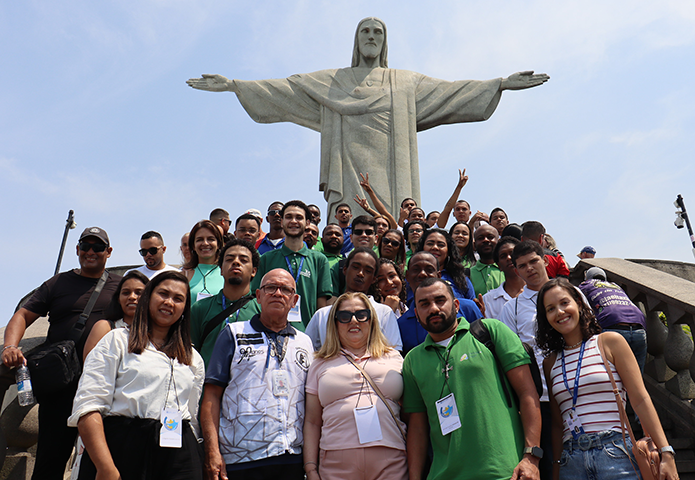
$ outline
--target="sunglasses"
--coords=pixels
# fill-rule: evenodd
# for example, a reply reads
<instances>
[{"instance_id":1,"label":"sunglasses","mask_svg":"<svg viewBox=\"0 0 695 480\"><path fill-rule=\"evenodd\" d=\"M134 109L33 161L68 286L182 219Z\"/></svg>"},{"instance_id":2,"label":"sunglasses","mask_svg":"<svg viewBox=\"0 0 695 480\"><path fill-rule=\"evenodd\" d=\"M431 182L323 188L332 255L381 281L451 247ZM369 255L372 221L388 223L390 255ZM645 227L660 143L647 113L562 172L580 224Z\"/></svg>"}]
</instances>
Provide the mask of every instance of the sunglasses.
<instances>
[{"instance_id":1,"label":"sunglasses","mask_svg":"<svg viewBox=\"0 0 695 480\"><path fill-rule=\"evenodd\" d=\"M401 242L397 240L393 240L386 238L382 238L382 245L386 245L387 246L391 245L395 248L398 248L401 244Z\"/></svg>"},{"instance_id":2,"label":"sunglasses","mask_svg":"<svg viewBox=\"0 0 695 480\"><path fill-rule=\"evenodd\" d=\"M336 318L338 322L345 324L350 323L354 315L357 321L362 323L371 320L371 313L369 309L362 309L354 312L349 311L345 310L341 310L336 312Z\"/></svg>"},{"instance_id":3,"label":"sunglasses","mask_svg":"<svg viewBox=\"0 0 695 480\"><path fill-rule=\"evenodd\" d=\"M91 249L96 253L100 253L105 251L109 247L103 243L97 243L81 242L78 244L81 251L87 252Z\"/></svg>"},{"instance_id":4,"label":"sunglasses","mask_svg":"<svg viewBox=\"0 0 695 480\"><path fill-rule=\"evenodd\" d=\"M359 236L366 235L370 236L375 234L375 230L371 229L354 229L353 232L354 235Z\"/></svg>"},{"instance_id":5,"label":"sunglasses","mask_svg":"<svg viewBox=\"0 0 695 480\"><path fill-rule=\"evenodd\" d=\"M157 254L157 253L161 247L151 247L147 249L141 249L139 250L139 254L143 257L145 257L148 253L153 256Z\"/></svg>"},{"instance_id":6,"label":"sunglasses","mask_svg":"<svg viewBox=\"0 0 695 480\"><path fill-rule=\"evenodd\" d=\"M267 213L269 217L280 216L281 214L281 210L269 210Z\"/></svg>"},{"instance_id":7,"label":"sunglasses","mask_svg":"<svg viewBox=\"0 0 695 480\"><path fill-rule=\"evenodd\" d=\"M260 288L265 294L270 295L274 294L279 289L283 296L288 297L294 294L295 290L290 287L277 285L273 285L269 285L261 286Z\"/></svg>"}]
</instances>

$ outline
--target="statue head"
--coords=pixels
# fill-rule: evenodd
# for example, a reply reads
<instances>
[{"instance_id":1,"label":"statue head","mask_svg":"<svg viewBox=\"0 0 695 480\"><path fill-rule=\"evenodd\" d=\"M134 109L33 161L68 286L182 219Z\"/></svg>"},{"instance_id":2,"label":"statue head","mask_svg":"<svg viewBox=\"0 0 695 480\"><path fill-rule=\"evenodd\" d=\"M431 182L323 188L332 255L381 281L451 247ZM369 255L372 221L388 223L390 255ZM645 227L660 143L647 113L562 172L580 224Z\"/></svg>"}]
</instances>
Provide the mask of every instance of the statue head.
<instances>
[{"instance_id":1,"label":"statue head","mask_svg":"<svg viewBox=\"0 0 695 480\"><path fill-rule=\"evenodd\" d=\"M381 20L375 17L368 17L361 20L358 25L355 34L352 62L351 66L355 67L359 66L361 53L360 49L359 34L363 24L369 21L378 22L381 26L383 30L383 42L380 54L379 55L379 67L388 68L387 54L388 56L387 35L386 24Z\"/></svg>"}]
</instances>

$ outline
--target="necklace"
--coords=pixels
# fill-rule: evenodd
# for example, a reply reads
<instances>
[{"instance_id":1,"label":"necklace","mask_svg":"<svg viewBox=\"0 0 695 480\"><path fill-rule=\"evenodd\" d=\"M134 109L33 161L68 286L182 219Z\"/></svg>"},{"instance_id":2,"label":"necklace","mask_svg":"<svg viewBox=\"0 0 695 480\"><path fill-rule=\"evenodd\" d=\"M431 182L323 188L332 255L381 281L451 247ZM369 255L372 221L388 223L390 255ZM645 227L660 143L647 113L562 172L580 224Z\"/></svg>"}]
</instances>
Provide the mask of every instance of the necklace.
<instances>
[{"instance_id":1,"label":"necklace","mask_svg":"<svg viewBox=\"0 0 695 480\"><path fill-rule=\"evenodd\" d=\"M574 344L569 346L565 345L564 348L565 349L569 350L575 348L579 346L583 343L583 340L580 341Z\"/></svg>"}]
</instances>

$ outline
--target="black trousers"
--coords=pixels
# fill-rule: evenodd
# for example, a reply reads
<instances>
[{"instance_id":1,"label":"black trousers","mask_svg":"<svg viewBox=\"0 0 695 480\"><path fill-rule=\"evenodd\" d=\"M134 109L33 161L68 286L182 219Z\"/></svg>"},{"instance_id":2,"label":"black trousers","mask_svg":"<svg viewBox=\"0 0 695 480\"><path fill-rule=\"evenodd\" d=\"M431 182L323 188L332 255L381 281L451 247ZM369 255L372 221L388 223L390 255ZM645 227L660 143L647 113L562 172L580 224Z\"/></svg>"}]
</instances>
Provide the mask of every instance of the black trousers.
<instances>
[{"instance_id":1,"label":"black trousers","mask_svg":"<svg viewBox=\"0 0 695 480\"><path fill-rule=\"evenodd\" d=\"M104 418L104 430L108 446L115 464L123 480L203 480L203 467L200 450L195 436L188 421L183 422L182 448L168 448L159 446L159 436L161 425L159 420L112 416ZM78 480L93 480L96 475L96 469L86 449L80 467Z\"/></svg>"},{"instance_id":2,"label":"black trousers","mask_svg":"<svg viewBox=\"0 0 695 480\"><path fill-rule=\"evenodd\" d=\"M39 431L35 466L33 471L32 480L63 480L64 472L77 436L77 428L67 426L67 420L72 411L72 406L77 387L77 381L74 384L56 393L39 397Z\"/></svg>"}]
</instances>

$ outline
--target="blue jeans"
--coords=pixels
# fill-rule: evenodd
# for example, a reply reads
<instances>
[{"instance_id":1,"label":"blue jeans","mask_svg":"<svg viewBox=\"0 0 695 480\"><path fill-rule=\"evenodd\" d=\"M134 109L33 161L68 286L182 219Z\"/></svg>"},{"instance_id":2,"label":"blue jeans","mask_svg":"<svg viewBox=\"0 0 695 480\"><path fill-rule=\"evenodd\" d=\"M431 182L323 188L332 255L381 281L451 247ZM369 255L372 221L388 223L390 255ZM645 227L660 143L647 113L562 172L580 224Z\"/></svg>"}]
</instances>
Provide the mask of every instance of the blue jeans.
<instances>
[{"instance_id":1,"label":"blue jeans","mask_svg":"<svg viewBox=\"0 0 695 480\"><path fill-rule=\"evenodd\" d=\"M603 330L606 331L613 331L620 334L625 338L631 349L636 359L642 373L643 373L646 360L647 350L647 335L646 330L641 328L637 329L624 330L614 329L609 327Z\"/></svg>"},{"instance_id":2,"label":"blue jeans","mask_svg":"<svg viewBox=\"0 0 695 480\"><path fill-rule=\"evenodd\" d=\"M630 438L626 436L626 446L623 442L622 433L613 431L604 431L604 432L580 435L578 439L571 439L563 443L563 450L560 460L560 480L593 480L636 479L635 471L639 472L635 463L633 468L632 444Z\"/></svg>"}]
</instances>

